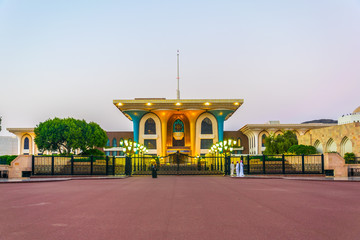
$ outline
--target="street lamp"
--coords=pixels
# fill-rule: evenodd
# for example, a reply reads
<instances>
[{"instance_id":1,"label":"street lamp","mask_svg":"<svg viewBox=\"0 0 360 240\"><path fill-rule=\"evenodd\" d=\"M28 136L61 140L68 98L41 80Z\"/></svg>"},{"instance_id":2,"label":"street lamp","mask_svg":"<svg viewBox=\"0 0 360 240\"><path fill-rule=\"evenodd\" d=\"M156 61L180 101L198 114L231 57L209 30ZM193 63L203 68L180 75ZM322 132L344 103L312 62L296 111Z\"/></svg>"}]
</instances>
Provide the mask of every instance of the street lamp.
<instances>
[{"instance_id":1,"label":"street lamp","mask_svg":"<svg viewBox=\"0 0 360 240\"><path fill-rule=\"evenodd\" d=\"M225 140L212 145L210 149L210 153L213 154L225 154L226 157L227 153L231 153L233 151L234 147L235 146L237 142L235 140L229 139L227 140Z\"/></svg>"},{"instance_id":2,"label":"street lamp","mask_svg":"<svg viewBox=\"0 0 360 240\"><path fill-rule=\"evenodd\" d=\"M215 154L215 159L217 154L221 155L223 154L225 158L225 173L226 175L229 174L230 170L230 157L233 150L236 145L237 142L236 141L231 139L227 139L227 140L222 141L212 145L209 152L211 153L209 154ZM221 171L222 169L222 163L221 165Z\"/></svg>"},{"instance_id":3,"label":"street lamp","mask_svg":"<svg viewBox=\"0 0 360 240\"><path fill-rule=\"evenodd\" d=\"M146 153L148 152L147 148L143 145L133 141L131 139L123 140L121 138L120 142L120 146L123 148L123 152L128 155L141 154Z\"/></svg>"}]
</instances>

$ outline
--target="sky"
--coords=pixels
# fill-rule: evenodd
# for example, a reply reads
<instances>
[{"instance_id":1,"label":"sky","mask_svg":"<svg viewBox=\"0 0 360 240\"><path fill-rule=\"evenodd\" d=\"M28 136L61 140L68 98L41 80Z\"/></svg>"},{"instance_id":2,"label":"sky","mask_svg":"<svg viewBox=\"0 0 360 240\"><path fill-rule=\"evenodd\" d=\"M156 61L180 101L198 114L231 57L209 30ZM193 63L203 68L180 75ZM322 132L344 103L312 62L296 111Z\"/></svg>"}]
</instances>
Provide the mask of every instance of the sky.
<instances>
[{"instance_id":1,"label":"sky","mask_svg":"<svg viewBox=\"0 0 360 240\"><path fill-rule=\"evenodd\" d=\"M270 120L278 120L282 123L296 123L323 118L336 119L344 114L350 113L360 105L360 0L304 0L300 1L276 0L231 1L227 0L183 1L102 1L80 0L76 1L0 0L0 115L2 119L2 130L0 135L9 135L5 128L34 127L41 122L54 117L70 117L97 122L106 131L132 130L132 123L111 103L115 99L131 99L139 97L164 97L170 99L176 98L176 51L180 49L180 90L182 99L221 98L244 98L244 103L225 124L225 130L237 130L246 124L264 123Z\"/></svg>"}]
</instances>

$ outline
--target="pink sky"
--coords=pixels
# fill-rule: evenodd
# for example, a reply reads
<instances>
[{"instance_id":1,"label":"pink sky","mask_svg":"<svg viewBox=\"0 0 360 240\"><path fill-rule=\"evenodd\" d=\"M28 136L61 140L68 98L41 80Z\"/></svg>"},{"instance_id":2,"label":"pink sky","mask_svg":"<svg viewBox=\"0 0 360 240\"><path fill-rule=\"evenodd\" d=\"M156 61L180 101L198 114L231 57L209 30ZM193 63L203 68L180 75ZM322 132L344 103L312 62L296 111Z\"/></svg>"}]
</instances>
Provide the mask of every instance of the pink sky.
<instances>
[{"instance_id":1,"label":"pink sky","mask_svg":"<svg viewBox=\"0 0 360 240\"><path fill-rule=\"evenodd\" d=\"M1 135L9 134L3 129L10 127L34 127L40 122L53 117L72 117L98 122L106 131L132 130L131 122L112 105L112 99L132 99L136 97L157 97L176 98L176 50L181 49L181 80L180 85L182 98L244 98L244 104L225 124L225 130L236 130L249 123L264 123L270 120L279 120L283 123L295 123L322 118L336 119L343 114L349 113L359 106L360 70L360 1L261 1L243 2L235 1L184 1L175 3L155 1L135 1L124 4L117 1L79 1L75 3L60 1L0 1L0 114L3 118Z\"/></svg>"}]
</instances>

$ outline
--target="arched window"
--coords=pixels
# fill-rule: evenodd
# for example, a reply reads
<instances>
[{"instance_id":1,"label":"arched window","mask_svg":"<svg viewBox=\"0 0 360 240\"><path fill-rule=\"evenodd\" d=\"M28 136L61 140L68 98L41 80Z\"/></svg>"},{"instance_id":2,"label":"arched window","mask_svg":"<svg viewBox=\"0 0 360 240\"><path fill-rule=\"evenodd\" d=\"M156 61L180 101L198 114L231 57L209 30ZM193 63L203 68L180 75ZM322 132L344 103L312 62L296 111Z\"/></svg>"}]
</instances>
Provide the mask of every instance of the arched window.
<instances>
[{"instance_id":1,"label":"arched window","mask_svg":"<svg viewBox=\"0 0 360 240\"><path fill-rule=\"evenodd\" d=\"M179 119L178 119L174 122L173 127L173 132L184 132L184 123Z\"/></svg>"},{"instance_id":2,"label":"arched window","mask_svg":"<svg viewBox=\"0 0 360 240\"><path fill-rule=\"evenodd\" d=\"M344 156L346 152L347 153L351 153L353 151L352 147L352 143L350 139L349 141L349 138L345 136L342 140L341 143L340 150L341 148L341 155Z\"/></svg>"},{"instance_id":3,"label":"arched window","mask_svg":"<svg viewBox=\"0 0 360 240\"><path fill-rule=\"evenodd\" d=\"M179 119L178 119L174 122L173 127L173 137L172 142L173 146L185 146L184 127L184 123Z\"/></svg>"},{"instance_id":4,"label":"arched window","mask_svg":"<svg viewBox=\"0 0 360 240\"><path fill-rule=\"evenodd\" d=\"M115 147L117 147L117 143L116 138L113 138L112 142L112 146Z\"/></svg>"},{"instance_id":5,"label":"arched window","mask_svg":"<svg viewBox=\"0 0 360 240\"><path fill-rule=\"evenodd\" d=\"M265 147L265 144L266 134L263 134L261 139L262 143L262 147Z\"/></svg>"},{"instance_id":6,"label":"arched window","mask_svg":"<svg viewBox=\"0 0 360 240\"><path fill-rule=\"evenodd\" d=\"M156 126L155 122L152 118L148 118L150 119L147 119L145 123L145 127L144 134L156 134Z\"/></svg>"},{"instance_id":7,"label":"arched window","mask_svg":"<svg viewBox=\"0 0 360 240\"><path fill-rule=\"evenodd\" d=\"M241 146L241 138L238 138L237 141L237 146Z\"/></svg>"},{"instance_id":8,"label":"arched window","mask_svg":"<svg viewBox=\"0 0 360 240\"><path fill-rule=\"evenodd\" d=\"M212 123L210 119L208 118L206 118L202 121L201 126L201 134L213 134Z\"/></svg>"},{"instance_id":9,"label":"arched window","mask_svg":"<svg viewBox=\"0 0 360 240\"><path fill-rule=\"evenodd\" d=\"M326 150L326 152L337 152L337 146L333 139L331 138L330 138L327 143Z\"/></svg>"},{"instance_id":10,"label":"arched window","mask_svg":"<svg viewBox=\"0 0 360 240\"><path fill-rule=\"evenodd\" d=\"M108 147L110 147L110 140L108 138L106 145Z\"/></svg>"},{"instance_id":11,"label":"arched window","mask_svg":"<svg viewBox=\"0 0 360 240\"><path fill-rule=\"evenodd\" d=\"M323 147L320 141L318 140L316 140L314 144L314 146L316 149L318 153L323 153Z\"/></svg>"},{"instance_id":12,"label":"arched window","mask_svg":"<svg viewBox=\"0 0 360 240\"><path fill-rule=\"evenodd\" d=\"M29 139L27 136L24 140L24 149L27 150L29 149Z\"/></svg>"},{"instance_id":13,"label":"arched window","mask_svg":"<svg viewBox=\"0 0 360 240\"><path fill-rule=\"evenodd\" d=\"M201 139L201 140L200 144L201 142L200 148L203 149L210 149L213 144L213 139Z\"/></svg>"}]
</instances>

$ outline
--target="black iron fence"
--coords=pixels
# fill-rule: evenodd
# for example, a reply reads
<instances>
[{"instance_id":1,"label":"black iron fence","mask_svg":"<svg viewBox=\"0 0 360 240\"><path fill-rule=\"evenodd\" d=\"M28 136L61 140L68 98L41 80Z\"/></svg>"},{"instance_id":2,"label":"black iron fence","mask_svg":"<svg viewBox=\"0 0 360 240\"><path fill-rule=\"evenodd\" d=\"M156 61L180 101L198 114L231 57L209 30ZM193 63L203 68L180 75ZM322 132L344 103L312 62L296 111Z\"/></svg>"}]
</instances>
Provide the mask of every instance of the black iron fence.
<instances>
[{"instance_id":1,"label":"black iron fence","mask_svg":"<svg viewBox=\"0 0 360 240\"><path fill-rule=\"evenodd\" d=\"M212 175L221 174L230 175L230 164L243 161L245 175L257 174L324 174L324 155L252 155L230 156L213 156L193 157L181 154L174 154L163 157L145 156L119 157L99 156L32 156L32 175L150 175L152 165L156 164L158 170L158 174L163 175Z\"/></svg>"},{"instance_id":2,"label":"black iron fence","mask_svg":"<svg viewBox=\"0 0 360 240\"><path fill-rule=\"evenodd\" d=\"M360 175L360 168L352 167L348 167L348 176L351 177L359 177Z\"/></svg>"},{"instance_id":3,"label":"black iron fence","mask_svg":"<svg viewBox=\"0 0 360 240\"><path fill-rule=\"evenodd\" d=\"M98 156L32 156L32 175L125 175L125 167L126 157L118 157Z\"/></svg>"},{"instance_id":4,"label":"black iron fence","mask_svg":"<svg viewBox=\"0 0 360 240\"><path fill-rule=\"evenodd\" d=\"M309 174L324 174L324 155L243 155L236 157L231 156L231 161L235 163L242 160L244 165L244 174Z\"/></svg>"},{"instance_id":5,"label":"black iron fence","mask_svg":"<svg viewBox=\"0 0 360 240\"><path fill-rule=\"evenodd\" d=\"M158 171L156 172L160 175L213 175L224 174L225 166L224 157L195 157L184 155L179 153L161 157L139 156L135 156L131 158L132 164L132 175L147 175L151 174L151 168L153 164L156 164Z\"/></svg>"}]
</instances>

